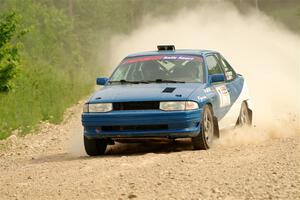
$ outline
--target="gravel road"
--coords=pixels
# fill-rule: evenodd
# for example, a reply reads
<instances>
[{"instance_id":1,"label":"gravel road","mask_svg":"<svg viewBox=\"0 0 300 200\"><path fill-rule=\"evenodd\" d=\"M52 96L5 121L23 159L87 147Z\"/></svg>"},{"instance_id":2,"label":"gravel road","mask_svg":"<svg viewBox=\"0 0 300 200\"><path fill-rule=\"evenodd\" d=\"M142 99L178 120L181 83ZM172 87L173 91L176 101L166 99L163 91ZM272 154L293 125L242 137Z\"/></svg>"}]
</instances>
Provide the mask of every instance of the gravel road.
<instances>
[{"instance_id":1,"label":"gravel road","mask_svg":"<svg viewBox=\"0 0 300 200\"><path fill-rule=\"evenodd\" d=\"M174 143L138 144L120 144L110 147L106 156L90 158L83 154L81 140L81 130L80 119L81 105L77 104L67 112L65 122L60 125L54 125L46 123L42 124L37 132L21 138L13 136L4 141L0 141L0 199L115 199L240 199L300 199L300 133L286 137L272 137L256 142L246 142L228 145L218 141L214 147L207 151L192 151L189 141L184 140Z\"/></svg>"}]
</instances>

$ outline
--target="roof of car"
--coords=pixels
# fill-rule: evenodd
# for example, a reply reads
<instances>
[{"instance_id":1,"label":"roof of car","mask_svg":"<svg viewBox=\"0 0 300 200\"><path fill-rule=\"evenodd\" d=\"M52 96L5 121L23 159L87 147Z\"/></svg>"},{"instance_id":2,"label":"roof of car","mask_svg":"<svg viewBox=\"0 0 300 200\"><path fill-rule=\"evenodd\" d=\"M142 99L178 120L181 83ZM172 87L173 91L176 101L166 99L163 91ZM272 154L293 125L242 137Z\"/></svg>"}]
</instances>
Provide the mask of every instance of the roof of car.
<instances>
[{"instance_id":1,"label":"roof of car","mask_svg":"<svg viewBox=\"0 0 300 200\"><path fill-rule=\"evenodd\" d=\"M157 51L153 51L141 52L128 55L127 58L130 57L146 56L157 55L172 55L176 54L187 55L204 55L208 53L218 53L218 52L210 50L205 50L187 49L179 49L177 50L171 51L165 50Z\"/></svg>"}]
</instances>

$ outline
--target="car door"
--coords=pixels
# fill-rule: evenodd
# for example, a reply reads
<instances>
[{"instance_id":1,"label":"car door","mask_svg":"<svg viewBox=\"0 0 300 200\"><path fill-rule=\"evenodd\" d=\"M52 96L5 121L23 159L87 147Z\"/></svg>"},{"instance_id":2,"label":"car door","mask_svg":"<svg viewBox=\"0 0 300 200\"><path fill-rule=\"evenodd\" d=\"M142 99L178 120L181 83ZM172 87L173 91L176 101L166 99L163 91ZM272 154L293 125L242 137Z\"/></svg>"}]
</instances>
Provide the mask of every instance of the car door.
<instances>
[{"instance_id":1,"label":"car door","mask_svg":"<svg viewBox=\"0 0 300 200\"><path fill-rule=\"evenodd\" d=\"M225 75L225 84L228 92L230 96L230 106L228 106L225 112L223 117L219 122L219 126L222 130L222 128L227 128L235 126L239 115L241 102L239 99L243 86L244 79L242 77L238 77L235 71L234 70L224 57L219 54L215 54L219 62L220 63Z\"/></svg>"},{"instance_id":2,"label":"car door","mask_svg":"<svg viewBox=\"0 0 300 200\"><path fill-rule=\"evenodd\" d=\"M229 92L227 88L227 84L226 81L224 81L213 83L212 84L208 89L213 91L213 94L210 98L213 105L214 115L220 120L224 117L226 113L229 109L231 105L230 96ZM205 56L205 59L208 71L208 76L210 76L216 74L222 74L225 76L223 69L216 54L209 54Z\"/></svg>"}]
</instances>

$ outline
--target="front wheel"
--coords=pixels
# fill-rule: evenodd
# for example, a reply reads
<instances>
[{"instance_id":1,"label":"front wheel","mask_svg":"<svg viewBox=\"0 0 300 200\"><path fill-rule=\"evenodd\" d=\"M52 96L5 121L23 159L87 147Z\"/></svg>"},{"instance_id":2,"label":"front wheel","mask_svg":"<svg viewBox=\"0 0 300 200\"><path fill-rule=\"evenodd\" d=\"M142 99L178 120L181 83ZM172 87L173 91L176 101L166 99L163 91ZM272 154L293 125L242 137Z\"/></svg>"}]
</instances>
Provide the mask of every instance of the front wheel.
<instances>
[{"instance_id":1,"label":"front wheel","mask_svg":"<svg viewBox=\"0 0 300 200\"><path fill-rule=\"evenodd\" d=\"M86 153L90 156L93 156L104 155L104 154L106 150L107 144L107 140L103 139L90 139L85 136L84 137L84 144Z\"/></svg>"},{"instance_id":2,"label":"front wheel","mask_svg":"<svg viewBox=\"0 0 300 200\"><path fill-rule=\"evenodd\" d=\"M201 130L199 134L196 137L192 138L192 143L195 150L205 150L210 148L212 144L214 136L214 121L211 107L209 105L205 105L207 106L204 106L202 119L201 124Z\"/></svg>"}]
</instances>

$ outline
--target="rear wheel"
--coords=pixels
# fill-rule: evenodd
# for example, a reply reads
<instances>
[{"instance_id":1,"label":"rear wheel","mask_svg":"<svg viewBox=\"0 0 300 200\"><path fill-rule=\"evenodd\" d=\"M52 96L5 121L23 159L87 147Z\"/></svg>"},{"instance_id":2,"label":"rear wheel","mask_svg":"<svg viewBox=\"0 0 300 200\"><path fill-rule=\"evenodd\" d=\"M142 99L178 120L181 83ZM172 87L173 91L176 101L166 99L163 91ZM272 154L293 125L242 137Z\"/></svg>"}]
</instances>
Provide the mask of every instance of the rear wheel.
<instances>
[{"instance_id":1,"label":"rear wheel","mask_svg":"<svg viewBox=\"0 0 300 200\"><path fill-rule=\"evenodd\" d=\"M242 127L245 126L249 126L251 125L251 121L252 121L250 116L250 112L249 110L246 102L243 102L241 106L240 114L238 120L238 126Z\"/></svg>"},{"instance_id":2,"label":"rear wheel","mask_svg":"<svg viewBox=\"0 0 300 200\"><path fill-rule=\"evenodd\" d=\"M103 155L105 152L107 145L107 140L103 139L88 139L85 135L84 137L84 144L86 153L90 156L94 156Z\"/></svg>"},{"instance_id":3,"label":"rear wheel","mask_svg":"<svg viewBox=\"0 0 300 200\"><path fill-rule=\"evenodd\" d=\"M210 148L212 144L214 136L214 121L211 107L208 105L206 105L203 110L203 114L201 124L201 130L200 132L196 137L192 138L192 142L194 149L199 150L205 150Z\"/></svg>"}]
</instances>

